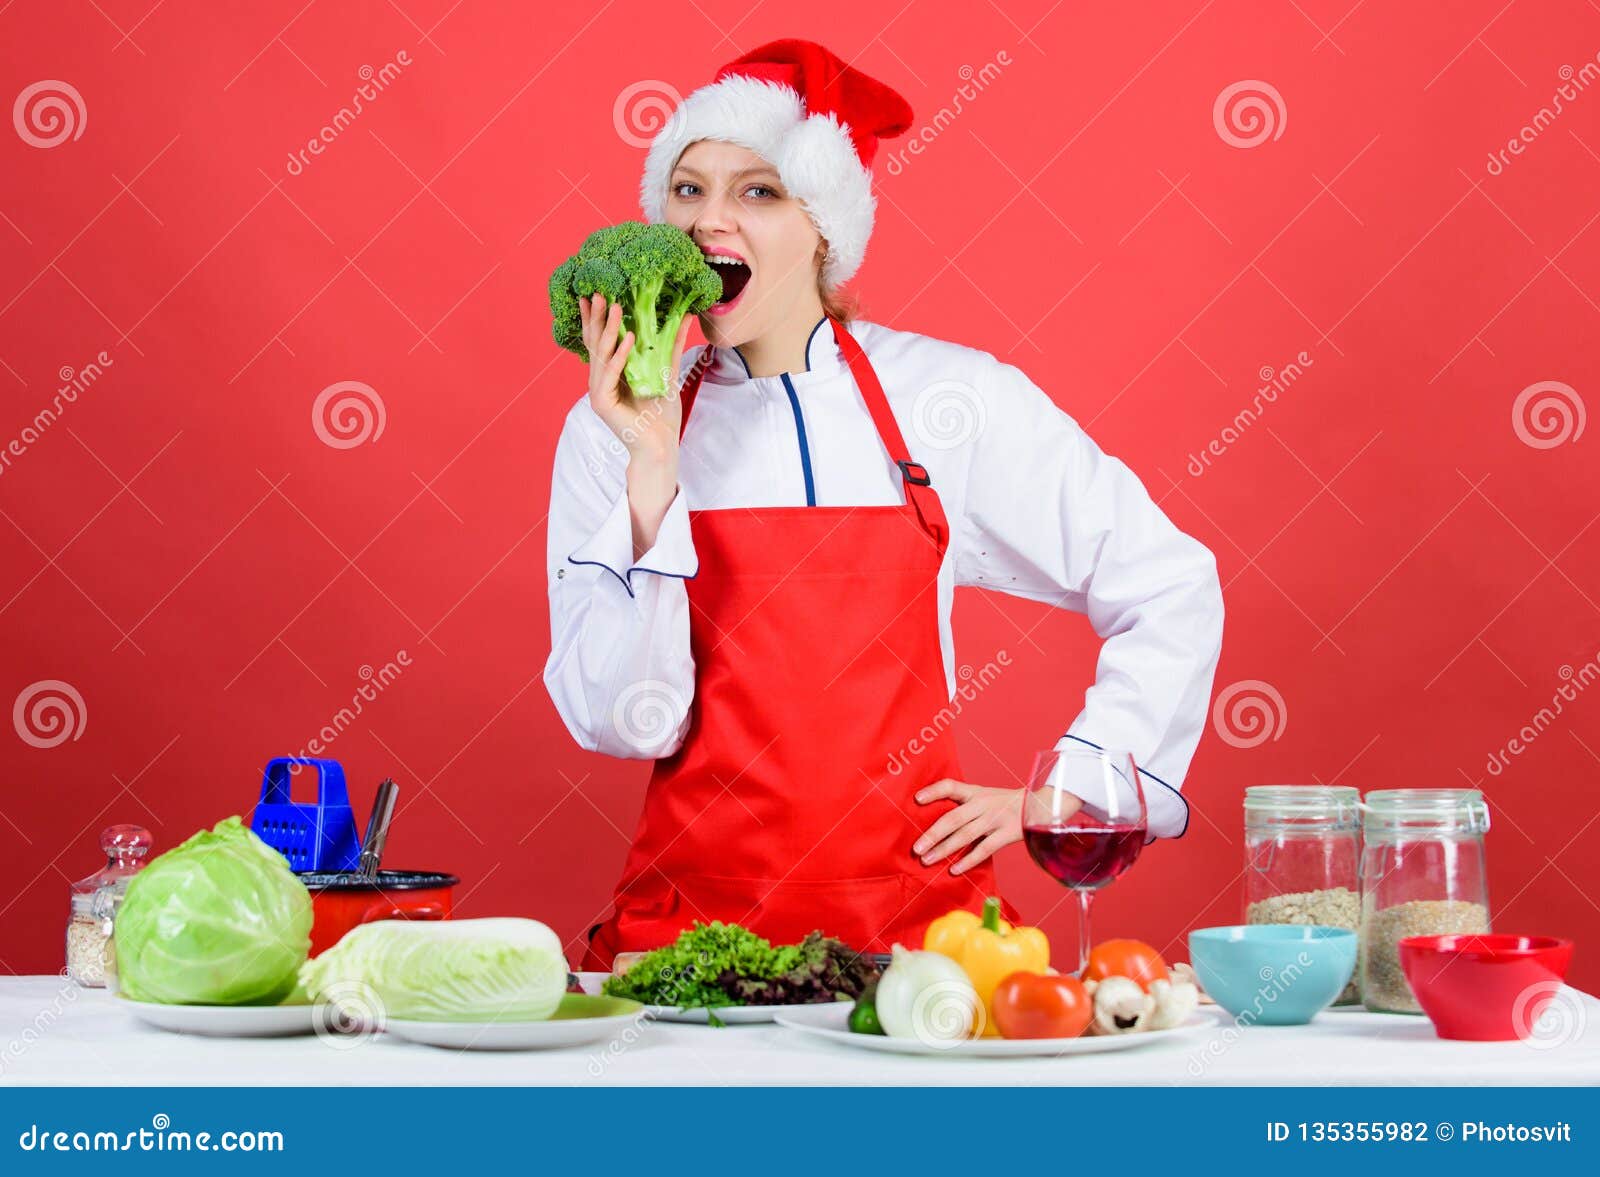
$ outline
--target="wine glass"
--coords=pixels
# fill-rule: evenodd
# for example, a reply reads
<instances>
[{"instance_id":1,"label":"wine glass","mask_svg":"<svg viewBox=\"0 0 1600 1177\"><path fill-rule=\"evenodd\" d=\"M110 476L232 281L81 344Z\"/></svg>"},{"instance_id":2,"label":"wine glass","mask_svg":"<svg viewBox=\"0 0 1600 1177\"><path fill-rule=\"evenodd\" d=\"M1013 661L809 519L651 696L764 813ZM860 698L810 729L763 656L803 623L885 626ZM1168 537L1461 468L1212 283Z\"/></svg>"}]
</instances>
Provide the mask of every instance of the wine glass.
<instances>
[{"instance_id":1,"label":"wine glass","mask_svg":"<svg viewBox=\"0 0 1600 1177\"><path fill-rule=\"evenodd\" d=\"M1031 857L1046 873L1077 893L1080 905L1077 975L1086 968L1091 947L1090 914L1094 894L1133 865L1144 845L1147 828L1147 809L1132 755L1084 744L1037 753L1024 796L1022 819L1024 841Z\"/></svg>"}]
</instances>

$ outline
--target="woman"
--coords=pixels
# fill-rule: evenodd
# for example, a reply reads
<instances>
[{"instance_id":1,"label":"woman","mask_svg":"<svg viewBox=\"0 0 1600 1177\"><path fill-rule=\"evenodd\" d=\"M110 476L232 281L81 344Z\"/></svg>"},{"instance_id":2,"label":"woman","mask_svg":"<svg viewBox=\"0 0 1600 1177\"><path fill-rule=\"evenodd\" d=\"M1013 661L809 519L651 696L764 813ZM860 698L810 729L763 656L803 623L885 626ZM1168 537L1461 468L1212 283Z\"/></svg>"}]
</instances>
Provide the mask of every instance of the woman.
<instances>
[{"instance_id":1,"label":"woman","mask_svg":"<svg viewBox=\"0 0 1600 1177\"><path fill-rule=\"evenodd\" d=\"M949 616L956 584L982 586L1084 612L1104 641L1096 681L1063 739L1128 749L1144 769L1151 836L1181 836L1188 810L1178 790L1203 726L1221 638L1222 604L1212 554L1169 522L1127 467L1107 456L1021 372L978 350L855 320L839 289L861 264L873 219L870 166L879 139L904 133L912 115L903 98L811 42L779 41L736 60L688 98L651 144L641 193L647 219L683 228L724 276L724 299L699 318L709 344L683 361L680 332L673 368L686 374L679 397L635 402L620 379L632 340L601 296L583 304L590 391L569 413L556 454L550 525L552 651L544 680L573 737L592 751L657 761L611 917L591 930L586 968L608 969L615 954L663 945L696 920L737 921L780 943L819 928L866 952L919 941L930 919L994 893L992 854L1020 837L1021 790L965 781L948 724L930 745L919 736L948 708L957 682ZM954 399L973 424L955 437L917 426Z\"/></svg>"}]
</instances>

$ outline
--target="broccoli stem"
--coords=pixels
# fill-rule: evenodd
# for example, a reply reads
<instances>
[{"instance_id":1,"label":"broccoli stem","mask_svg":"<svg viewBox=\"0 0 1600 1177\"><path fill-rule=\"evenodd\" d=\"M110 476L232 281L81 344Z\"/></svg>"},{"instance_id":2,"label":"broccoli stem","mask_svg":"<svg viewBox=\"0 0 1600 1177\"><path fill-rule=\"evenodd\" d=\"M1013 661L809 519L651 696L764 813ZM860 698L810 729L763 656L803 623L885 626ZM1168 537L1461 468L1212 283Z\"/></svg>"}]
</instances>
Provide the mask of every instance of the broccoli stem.
<instances>
[{"instance_id":1,"label":"broccoli stem","mask_svg":"<svg viewBox=\"0 0 1600 1177\"><path fill-rule=\"evenodd\" d=\"M662 277L634 284L627 305L627 326L634 331L634 350L628 353L624 371L629 389L636 397L666 397L671 375L666 371L672 361L672 343L677 332L677 322L669 335L656 312L656 304L661 301Z\"/></svg>"},{"instance_id":2,"label":"broccoli stem","mask_svg":"<svg viewBox=\"0 0 1600 1177\"><path fill-rule=\"evenodd\" d=\"M626 315L627 325L634 333L634 343L625 364L626 379L633 395L640 398L665 397L672 389L676 374L671 371L673 346L689 301L688 295L680 290L669 304L665 314L658 313L665 281L660 278L634 285L631 291Z\"/></svg>"}]
</instances>

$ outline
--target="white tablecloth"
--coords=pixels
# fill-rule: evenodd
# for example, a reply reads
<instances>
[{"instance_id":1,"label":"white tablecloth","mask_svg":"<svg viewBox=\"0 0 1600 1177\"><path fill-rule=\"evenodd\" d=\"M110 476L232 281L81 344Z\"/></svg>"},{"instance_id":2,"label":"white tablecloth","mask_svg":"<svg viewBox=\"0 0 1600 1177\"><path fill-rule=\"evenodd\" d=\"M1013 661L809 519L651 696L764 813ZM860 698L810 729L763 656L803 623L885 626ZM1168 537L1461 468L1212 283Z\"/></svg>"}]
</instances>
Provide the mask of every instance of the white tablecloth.
<instances>
[{"instance_id":1,"label":"white tablecloth","mask_svg":"<svg viewBox=\"0 0 1600 1177\"><path fill-rule=\"evenodd\" d=\"M1568 988L1559 998L1566 1019L1547 1044L1439 1041L1425 1018L1330 1010L1305 1027L1238 1027L1212 1006L1213 1026L1119 1053L1064 1058L972 1060L891 1056L811 1041L791 1030L771 1025L713 1028L646 1022L609 1052L604 1045L522 1053L455 1052L408 1044L383 1036L334 1044L312 1037L270 1040L212 1039L169 1034L140 1025L103 991L77 989L58 977L0 977L0 1085L756 1085L760 1084L927 1085L1095 1084L1100 1085L1511 1085L1600 1084L1600 1000Z\"/></svg>"}]
</instances>

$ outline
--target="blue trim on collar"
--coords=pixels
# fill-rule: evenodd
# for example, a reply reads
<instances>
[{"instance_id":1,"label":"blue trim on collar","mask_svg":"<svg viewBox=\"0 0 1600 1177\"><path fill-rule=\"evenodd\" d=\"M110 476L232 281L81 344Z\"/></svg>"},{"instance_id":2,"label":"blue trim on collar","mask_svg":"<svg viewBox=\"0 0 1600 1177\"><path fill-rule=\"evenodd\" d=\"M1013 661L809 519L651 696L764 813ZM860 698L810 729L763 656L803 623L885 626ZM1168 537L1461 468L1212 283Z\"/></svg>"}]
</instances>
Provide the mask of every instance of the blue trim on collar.
<instances>
[{"instance_id":1,"label":"blue trim on collar","mask_svg":"<svg viewBox=\"0 0 1600 1177\"><path fill-rule=\"evenodd\" d=\"M828 318L825 314L814 327L808 337L804 353L806 365L804 371L808 372L812 371L811 356L811 347L820 329L828 323ZM734 346L728 349L738 358L747 379L754 379L738 347Z\"/></svg>"},{"instance_id":2,"label":"blue trim on collar","mask_svg":"<svg viewBox=\"0 0 1600 1177\"><path fill-rule=\"evenodd\" d=\"M1190 822L1191 810L1188 802L1181 792L1154 774L1141 767L1138 770L1141 777L1147 777L1168 790L1178 797L1184 808L1185 818L1183 827L1173 839L1182 838L1186 833ZM1065 733L1062 738L1075 741L1086 745L1099 751L1105 751L1102 746L1076 735Z\"/></svg>"},{"instance_id":3,"label":"blue trim on collar","mask_svg":"<svg viewBox=\"0 0 1600 1177\"><path fill-rule=\"evenodd\" d=\"M811 346L818 332L828 321L827 317L825 314L823 317L813 329L808 338L805 350L806 371L811 372Z\"/></svg>"},{"instance_id":4,"label":"blue trim on collar","mask_svg":"<svg viewBox=\"0 0 1600 1177\"><path fill-rule=\"evenodd\" d=\"M816 506L815 489L806 428L801 407L788 373L783 373L781 378L790 402L795 420L806 495L806 506L811 507Z\"/></svg>"}]
</instances>

